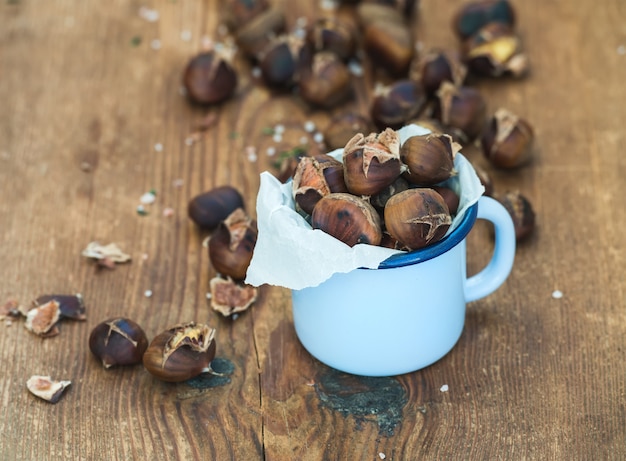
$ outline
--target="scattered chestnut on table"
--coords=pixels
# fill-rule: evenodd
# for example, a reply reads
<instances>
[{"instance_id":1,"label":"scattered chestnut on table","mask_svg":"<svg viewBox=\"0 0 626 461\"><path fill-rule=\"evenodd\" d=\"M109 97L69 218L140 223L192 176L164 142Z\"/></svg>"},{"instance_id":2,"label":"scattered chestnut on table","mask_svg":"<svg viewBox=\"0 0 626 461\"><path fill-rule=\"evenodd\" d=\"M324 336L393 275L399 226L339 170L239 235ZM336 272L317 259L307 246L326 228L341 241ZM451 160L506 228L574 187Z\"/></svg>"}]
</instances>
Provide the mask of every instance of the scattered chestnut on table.
<instances>
[{"instance_id":1,"label":"scattered chestnut on table","mask_svg":"<svg viewBox=\"0 0 626 461\"><path fill-rule=\"evenodd\" d=\"M308 51L304 46L304 40L293 34L286 34L272 39L264 49L258 54L259 66L263 80L268 86L277 89L286 89L290 88L295 84L298 77L298 73L302 65Z\"/></svg>"},{"instance_id":2,"label":"scattered chestnut on table","mask_svg":"<svg viewBox=\"0 0 626 461\"><path fill-rule=\"evenodd\" d=\"M434 106L433 111L433 117L437 119L444 125L444 129L450 127L456 129L459 134L463 136L462 143L465 144L475 140L481 133L485 123L487 107L484 98L478 90L472 87L464 86L456 86L449 82L444 81L437 92L437 101Z\"/></svg>"},{"instance_id":3,"label":"scattered chestnut on table","mask_svg":"<svg viewBox=\"0 0 626 461\"><path fill-rule=\"evenodd\" d=\"M481 146L484 154L491 164L499 168L509 169L521 166L529 162L531 157L531 148L534 137L533 129L529 122L506 109L500 108L495 113L492 118L488 121L481 138Z\"/></svg>"},{"instance_id":4,"label":"scattered chestnut on table","mask_svg":"<svg viewBox=\"0 0 626 461\"><path fill-rule=\"evenodd\" d=\"M216 344L214 340L215 330L204 324L198 324L192 322L174 326L157 335L149 345L143 356L143 364L147 371L161 380L169 382L181 382L192 378L204 372L210 372L210 364L216 355Z\"/></svg>"},{"instance_id":5,"label":"scattered chestnut on table","mask_svg":"<svg viewBox=\"0 0 626 461\"><path fill-rule=\"evenodd\" d=\"M324 139L328 148L332 150L342 148L346 145L349 140L359 133L370 133L372 130L372 124L369 119L355 112L344 112L336 115L331 118L327 127L324 131Z\"/></svg>"},{"instance_id":6,"label":"scattered chestnut on table","mask_svg":"<svg viewBox=\"0 0 626 461\"><path fill-rule=\"evenodd\" d=\"M534 232L536 218L535 213L529 200L522 194L518 191L512 191L495 197L508 211L513 221L516 239L518 242L528 238Z\"/></svg>"},{"instance_id":7,"label":"scattered chestnut on table","mask_svg":"<svg viewBox=\"0 0 626 461\"><path fill-rule=\"evenodd\" d=\"M223 275L238 280L244 279L253 254L258 232L256 221L250 218L241 207L234 211L218 226L209 239L208 244L208 253L211 262L216 271Z\"/></svg>"},{"instance_id":8,"label":"scattered chestnut on table","mask_svg":"<svg viewBox=\"0 0 626 461\"><path fill-rule=\"evenodd\" d=\"M515 25L516 15L512 4L507 0L478 0L465 3L455 14L453 20L453 29L459 38L466 39L478 32L482 27L489 23L501 23L512 27Z\"/></svg>"},{"instance_id":9,"label":"scattered chestnut on table","mask_svg":"<svg viewBox=\"0 0 626 461\"><path fill-rule=\"evenodd\" d=\"M458 86L464 84L467 73L467 68L458 53L450 51L433 49L428 52L422 57L413 61L410 75L412 80L420 81L425 92L429 97L433 97L441 85L442 81L447 81Z\"/></svg>"},{"instance_id":10,"label":"scattered chestnut on table","mask_svg":"<svg viewBox=\"0 0 626 461\"><path fill-rule=\"evenodd\" d=\"M324 196L334 192L348 192L343 175L343 164L329 155L324 154L313 157L305 157L301 158L295 171L292 183L293 197L298 207L307 214L311 214L314 207L319 200Z\"/></svg>"},{"instance_id":11,"label":"scattered chestnut on table","mask_svg":"<svg viewBox=\"0 0 626 461\"><path fill-rule=\"evenodd\" d=\"M143 355L148 346L148 341L144 331L136 322L127 318L120 317L109 319L98 324L91 332L89 338L89 347L94 356L100 360L105 369L115 366L135 365L133 364L141 363Z\"/></svg>"},{"instance_id":12,"label":"scattered chestnut on table","mask_svg":"<svg viewBox=\"0 0 626 461\"><path fill-rule=\"evenodd\" d=\"M387 86L380 86L375 89L370 111L372 120L378 129L382 130L386 128L399 129L410 121L418 117L424 110L427 104L427 99L422 87L418 82L411 80L399 80Z\"/></svg>"},{"instance_id":13,"label":"scattered chestnut on table","mask_svg":"<svg viewBox=\"0 0 626 461\"><path fill-rule=\"evenodd\" d=\"M234 33L236 42L239 47L246 56L253 60L258 60L260 54L276 36L284 32L286 23L285 16L281 9L274 7L270 7L259 11L243 24L239 24L235 29Z\"/></svg>"},{"instance_id":14,"label":"scattered chestnut on table","mask_svg":"<svg viewBox=\"0 0 626 461\"><path fill-rule=\"evenodd\" d=\"M196 196L192 198L188 204L188 214L191 220L199 227L204 230L214 230L230 214L238 208L244 208L243 198L240 192L232 186L224 185L212 189Z\"/></svg>"},{"instance_id":15,"label":"scattered chestnut on table","mask_svg":"<svg viewBox=\"0 0 626 461\"><path fill-rule=\"evenodd\" d=\"M184 72L183 81L188 97L194 102L201 104L215 104L223 101L229 98L234 92L237 86L238 79L237 74L231 63L231 57L225 52L214 50L201 53L190 60Z\"/></svg>"},{"instance_id":16,"label":"scattered chestnut on table","mask_svg":"<svg viewBox=\"0 0 626 461\"><path fill-rule=\"evenodd\" d=\"M315 52L328 51L333 53L338 56L341 60L346 61L354 55L357 47L355 33L349 24L336 17L323 17L318 19L310 26L306 37L307 41L312 47Z\"/></svg>"}]
</instances>

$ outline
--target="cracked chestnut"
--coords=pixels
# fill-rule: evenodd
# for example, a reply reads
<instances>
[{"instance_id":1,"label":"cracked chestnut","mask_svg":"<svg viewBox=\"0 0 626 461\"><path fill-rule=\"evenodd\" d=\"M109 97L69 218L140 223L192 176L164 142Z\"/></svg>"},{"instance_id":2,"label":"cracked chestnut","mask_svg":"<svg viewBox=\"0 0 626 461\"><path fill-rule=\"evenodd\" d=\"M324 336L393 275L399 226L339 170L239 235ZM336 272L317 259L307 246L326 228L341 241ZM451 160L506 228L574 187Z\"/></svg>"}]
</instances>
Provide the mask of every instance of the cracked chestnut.
<instances>
[{"instance_id":1,"label":"cracked chestnut","mask_svg":"<svg viewBox=\"0 0 626 461\"><path fill-rule=\"evenodd\" d=\"M293 197L298 207L308 214L311 214L314 207L319 200L324 196L334 192L348 192L343 177L343 167L342 163L330 156L325 154L312 157L305 157L301 158L294 174L292 185Z\"/></svg>"},{"instance_id":2,"label":"cracked chestnut","mask_svg":"<svg viewBox=\"0 0 626 461\"><path fill-rule=\"evenodd\" d=\"M487 106L484 99L479 91L475 88L464 86L456 86L448 82L444 81L437 92L437 101L433 109L433 117L437 119L444 125L444 130L449 127L457 130L456 134L462 136L461 142L465 144L470 142L477 138L481 133L485 123Z\"/></svg>"},{"instance_id":3,"label":"cracked chestnut","mask_svg":"<svg viewBox=\"0 0 626 461\"><path fill-rule=\"evenodd\" d=\"M424 186L428 186L436 184L448 179L454 174L454 157L460 149L459 145L453 142L449 135L443 134L430 133L430 134L418 136L412 136L405 141L400 150L400 157L403 163L408 167L404 175L408 181L415 185Z\"/></svg>"},{"instance_id":4,"label":"cracked chestnut","mask_svg":"<svg viewBox=\"0 0 626 461\"><path fill-rule=\"evenodd\" d=\"M380 217L372 205L360 197L347 193L331 193L322 198L316 205L311 216L311 224L314 229L319 229L338 239L351 247L360 243L378 245L382 237L382 233Z\"/></svg>"},{"instance_id":5,"label":"cracked chestnut","mask_svg":"<svg viewBox=\"0 0 626 461\"><path fill-rule=\"evenodd\" d=\"M348 98L352 93L351 83L352 83L351 75L345 63L335 54L329 51L322 51L314 54L310 66L306 66L300 74L299 81L299 88L300 96L307 102L312 105L328 109L334 107Z\"/></svg>"},{"instance_id":6,"label":"cracked chestnut","mask_svg":"<svg viewBox=\"0 0 626 461\"><path fill-rule=\"evenodd\" d=\"M208 243L208 252L211 263L217 272L225 276L238 280L244 279L252 257L257 238L257 226L256 221L250 218L242 208L238 208L229 215L218 227L211 236Z\"/></svg>"},{"instance_id":7,"label":"cracked chestnut","mask_svg":"<svg viewBox=\"0 0 626 461\"><path fill-rule=\"evenodd\" d=\"M349 24L335 17L326 17L318 19L312 24L307 33L307 41L312 47L315 52L324 51L328 51L333 53L338 56L341 60L346 61L354 55L356 48L356 40L354 32Z\"/></svg>"},{"instance_id":8,"label":"cracked chestnut","mask_svg":"<svg viewBox=\"0 0 626 461\"><path fill-rule=\"evenodd\" d=\"M481 146L484 154L491 164L499 168L511 169L521 166L529 162L531 157L531 147L534 137L532 126L527 121L508 110L500 108L495 112L494 116L490 119L485 128L481 140Z\"/></svg>"},{"instance_id":9,"label":"cracked chestnut","mask_svg":"<svg viewBox=\"0 0 626 461\"><path fill-rule=\"evenodd\" d=\"M458 53L442 50L433 49L420 59L413 62L417 63L411 68L411 79L421 82L425 92L430 97L434 96L444 80L460 86L464 83L467 73L467 67L462 63Z\"/></svg>"},{"instance_id":10,"label":"cracked chestnut","mask_svg":"<svg viewBox=\"0 0 626 461\"><path fill-rule=\"evenodd\" d=\"M535 226L535 213L529 200L518 191L512 191L496 197L499 202L504 206L509 213L513 221L516 238L518 242L527 238L533 233Z\"/></svg>"},{"instance_id":11,"label":"cracked chestnut","mask_svg":"<svg viewBox=\"0 0 626 461\"><path fill-rule=\"evenodd\" d=\"M399 80L387 86L377 87L374 91L374 98L371 105L371 118L375 125L381 130L386 128L399 129L411 120L419 116L425 108L427 103L427 98L421 85L417 82L410 80Z\"/></svg>"},{"instance_id":12,"label":"cracked chestnut","mask_svg":"<svg viewBox=\"0 0 626 461\"><path fill-rule=\"evenodd\" d=\"M91 332L89 338L89 347L94 356L100 360L105 369L115 366L133 365L141 362L144 353L148 346L148 341L145 332L137 323L130 319L126 318L112 318L98 324Z\"/></svg>"},{"instance_id":13,"label":"cracked chestnut","mask_svg":"<svg viewBox=\"0 0 626 461\"><path fill-rule=\"evenodd\" d=\"M214 340L215 330L204 324L198 324L190 322L172 327L157 335L151 342L143 356L143 364L147 371L161 380L169 382L181 382L192 378L204 372L210 371L210 363L214 359L216 351L216 344Z\"/></svg>"},{"instance_id":14,"label":"cracked chestnut","mask_svg":"<svg viewBox=\"0 0 626 461\"><path fill-rule=\"evenodd\" d=\"M231 58L227 53L214 50L199 54L190 60L184 72L183 81L188 97L194 102L201 104L215 104L223 101L232 96L237 86L238 79L236 72L231 64Z\"/></svg>"},{"instance_id":15,"label":"cracked chestnut","mask_svg":"<svg viewBox=\"0 0 626 461\"><path fill-rule=\"evenodd\" d=\"M410 250L415 250L436 242L443 237L452 223L452 219L448 208L442 196L431 188L415 188L401 192L393 196L388 200L384 210L384 220L386 231L399 242Z\"/></svg>"},{"instance_id":16,"label":"cracked chestnut","mask_svg":"<svg viewBox=\"0 0 626 461\"><path fill-rule=\"evenodd\" d=\"M400 158L400 142L398 134L393 129L387 129L379 134L373 133L367 136L359 134L352 138L344 148L343 159L344 180L349 192L356 195L374 195L396 180L403 170Z\"/></svg>"}]
</instances>

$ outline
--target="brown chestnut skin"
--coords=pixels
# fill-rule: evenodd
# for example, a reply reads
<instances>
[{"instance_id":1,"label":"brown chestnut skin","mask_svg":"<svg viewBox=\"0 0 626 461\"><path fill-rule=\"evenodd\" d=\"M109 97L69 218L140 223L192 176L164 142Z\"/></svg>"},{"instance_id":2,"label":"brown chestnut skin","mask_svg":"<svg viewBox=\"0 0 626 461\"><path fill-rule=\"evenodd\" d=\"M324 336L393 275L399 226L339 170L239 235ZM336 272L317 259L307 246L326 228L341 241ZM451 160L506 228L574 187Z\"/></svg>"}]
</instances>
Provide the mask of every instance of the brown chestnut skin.
<instances>
[{"instance_id":1,"label":"brown chestnut skin","mask_svg":"<svg viewBox=\"0 0 626 461\"><path fill-rule=\"evenodd\" d=\"M349 192L356 195L374 195L396 180L402 172L402 166L399 153L399 136L395 131L388 129L378 134L373 133L367 136L359 134L349 141L344 149L343 158L344 180Z\"/></svg>"},{"instance_id":2,"label":"brown chestnut skin","mask_svg":"<svg viewBox=\"0 0 626 461\"><path fill-rule=\"evenodd\" d=\"M483 132L481 139L481 146L484 154L491 164L497 168L510 169L522 166L529 162L531 158L531 147L534 137L533 127L524 119L519 117L506 109L498 109L494 115L487 124Z\"/></svg>"},{"instance_id":3,"label":"brown chestnut skin","mask_svg":"<svg viewBox=\"0 0 626 461\"><path fill-rule=\"evenodd\" d=\"M477 165L473 165L475 171L481 183L485 189L484 194L486 196L493 197L495 188L493 181L491 177L487 171L481 167Z\"/></svg>"},{"instance_id":4,"label":"brown chestnut skin","mask_svg":"<svg viewBox=\"0 0 626 461\"><path fill-rule=\"evenodd\" d=\"M354 55L356 48L356 40L354 32L349 24L336 17L324 17L318 19L312 24L307 33L307 41L312 47L315 52L324 51L328 51L333 53L341 60L346 61Z\"/></svg>"},{"instance_id":5,"label":"brown chestnut skin","mask_svg":"<svg viewBox=\"0 0 626 461\"><path fill-rule=\"evenodd\" d=\"M352 78L347 66L338 56L331 52L327 51L318 52L313 56L311 65L301 73L299 81L299 89L301 97L311 105L328 109L333 107L345 101L352 93Z\"/></svg>"},{"instance_id":6,"label":"brown chestnut skin","mask_svg":"<svg viewBox=\"0 0 626 461\"><path fill-rule=\"evenodd\" d=\"M470 142L477 138L481 133L485 124L487 108L484 98L478 90L474 88L465 86L456 86L448 82L444 81L437 92L437 102L433 108L433 117L439 120L446 128L451 127L459 130L463 137L461 141L465 144Z\"/></svg>"},{"instance_id":7,"label":"brown chestnut skin","mask_svg":"<svg viewBox=\"0 0 626 461\"><path fill-rule=\"evenodd\" d=\"M210 370L210 364L216 353L216 344L214 340L215 330L205 325L192 322L172 327L157 335L151 342L143 356L143 364L148 372L163 381L170 382L181 382L192 378L202 373Z\"/></svg>"},{"instance_id":8,"label":"brown chestnut skin","mask_svg":"<svg viewBox=\"0 0 626 461\"><path fill-rule=\"evenodd\" d=\"M103 367L108 368L115 366L135 365L133 364L141 363L143 355L148 346L148 341L144 330L135 322L127 318L118 317L106 320L97 325L91 332L89 338L89 347L94 356L101 360Z\"/></svg>"},{"instance_id":9,"label":"brown chestnut skin","mask_svg":"<svg viewBox=\"0 0 626 461\"><path fill-rule=\"evenodd\" d=\"M499 23L514 27L516 20L516 15L512 4L507 0L479 0L465 3L455 14L453 20L453 29L459 38L466 39L478 32L482 27L489 23Z\"/></svg>"},{"instance_id":10,"label":"brown chestnut skin","mask_svg":"<svg viewBox=\"0 0 626 461\"><path fill-rule=\"evenodd\" d=\"M376 194L370 197L370 202L379 213L382 213L386 204L390 197L409 188L409 184L407 180L400 176L392 183Z\"/></svg>"},{"instance_id":11,"label":"brown chestnut skin","mask_svg":"<svg viewBox=\"0 0 626 461\"><path fill-rule=\"evenodd\" d=\"M216 51L209 51L197 55L189 61L184 72L183 82L190 100L196 103L203 104L214 104L222 102L232 96L237 86L238 79L236 72L230 63L229 59Z\"/></svg>"},{"instance_id":12,"label":"brown chestnut skin","mask_svg":"<svg viewBox=\"0 0 626 461\"><path fill-rule=\"evenodd\" d=\"M448 207L450 213L453 217L457 213L460 200L459 195L452 189L448 187L434 185L436 186L432 186L432 189L439 193L443 198L445 202Z\"/></svg>"},{"instance_id":13,"label":"brown chestnut skin","mask_svg":"<svg viewBox=\"0 0 626 461\"><path fill-rule=\"evenodd\" d=\"M449 210L442 196L431 188L415 188L401 192L393 196L388 200L384 210L384 220L386 231L403 245L411 250L422 248L443 238L452 222Z\"/></svg>"},{"instance_id":14,"label":"brown chestnut skin","mask_svg":"<svg viewBox=\"0 0 626 461\"><path fill-rule=\"evenodd\" d=\"M450 178L454 172L454 156L457 150L450 136L443 134L431 134L416 136L412 136L405 141L400 150L400 156L402 161L408 168L404 175L408 181L415 185L426 186L437 184Z\"/></svg>"},{"instance_id":15,"label":"brown chestnut skin","mask_svg":"<svg viewBox=\"0 0 626 461\"><path fill-rule=\"evenodd\" d=\"M534 231L536 218L535 213L529 200L522 194L518 191L512 191L500 196L495 197L506 209L509 213L513 221L517 242L527 239Z\"/></svg>"},{"instance_id":16,"label":"brown chestnut skin","mask_svg":"<svg viewBox=\"0 0 626 461\"><path fill-rule=\"evenodd\" d=\"M314 229L319 229L333 236L351 247L360 243L379 245L382 237L381 222L376 210L367 202L361 198L348 193L332 193L322 198L316 205L311 216L311 224Z\"/></svg>"},{"instance_id":17,"label":"brown chestnut skin","mask_svg":"<svg viewBox=\"0 0 626 461\"><path fill-rule=\"evenodd\" d=\"M324 139L328 148L332 150L342 148L358 133L371 133L373 126L369 119L357 113L351 112L345 112L334 116L330 121L327 127L324 131Z\"/></svg>"},{"instance_id":18,"label":"brown chestnut skin","mask_svg":"<svg viewBox=\"0 0 626 461\"><path fill-rule=\"evenodd\" d=\"M458 53L442 50L433 49L427 53L424 57L414 61L416 64L411 70L411 79L420 81L425 92L429 97L433 97L443 81L447 81L459 86L464 83L467 73L467 68L463 63Z\"/></svg>"},{"instance_id":19,"label":"brown chestnut skin","mask_svg":"<svg viewBox=\"0 0 626 461\"><path fill-rule=\"evenodd\" d=\"M240 28L270 8L269 0L229 0L227 6L225 13L225 21L231 29L236 29Z\"/></svg>"},{"instance_id":20,"label":"brown chestnut skin","mask_svg":"<svg viewBox=\"0 0 626 461\"><path fill-rule=\"evenodd\" d=\"M272 40L264 50L259 55L259 66L263 80L268 86L277 89L289 89L295 84L298 77L298 72L308 58L308 50L304 46L304 41L300 38L293 35L282 35Z\"/></svg>"},{"instance_id":21,"label":"brown chestnut skin","mask_svg":"<svg viewBox=\"0 0 626 461\"><path fill-rule=\"evenodd\" d=\"M410 80L399 80L388 86L377 88L374 93L374 98L372 102L370 111L372 120L378 129L383 130L386 128L399 129L413 119L419 116L426 107L427 99L421 85L417 82Z\"/></svg>"},{"instance_id":22,"label":"brown chestnut skin","mask_svg":"<svg viewBox=\"0 0 626 461\"><path fill-rule=\"evenodd\" d=\"M199 227L204 230L213 230L230 214L238 208L244 208L243 198L240 192L232 186L224 185L198 195L191 199L188 205L188 214L191 220Z\"/></svg>"},{"instance_id":23,"label":"brown chestnut skin","mask_svg":"<svg viewBox=\"0 0 626 461\"><path fill-rule=\"evenodd\" d=\"M208 251L210 260L216 271L224 276L228 276L236 280L243 280L245 276L252 257L258 234L256 221L248 217L243 209L239 208L229 215L218 227L211 236L208 243Z\"/></svg>"}]
</instances>

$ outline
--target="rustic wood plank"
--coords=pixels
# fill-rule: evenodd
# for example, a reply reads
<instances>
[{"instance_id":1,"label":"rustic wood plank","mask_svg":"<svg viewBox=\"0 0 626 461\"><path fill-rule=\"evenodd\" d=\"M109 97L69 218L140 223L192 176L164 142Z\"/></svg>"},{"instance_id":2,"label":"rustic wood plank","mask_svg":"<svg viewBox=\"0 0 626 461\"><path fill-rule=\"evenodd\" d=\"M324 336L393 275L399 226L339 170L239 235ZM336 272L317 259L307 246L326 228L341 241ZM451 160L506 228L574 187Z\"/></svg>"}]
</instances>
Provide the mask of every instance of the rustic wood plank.
<instances>
[{"instance_id":1,"label":"rustic wood plank","mask_svg":"<svg viewBox=\"0 0 626 461\"><path fill-rule=\"evenodd\" d=\"M0 4L0 204L0 303L11 297L27 303L44 292L82 292L89 312L86 322L63 322L60 336L43 340L25 331L20 320L0 329L1 393L0 458L8 460L47 459L382 459L516 459L619 459L626 456L626 411L623 356L626 319L624 311L626 262L623 232L626 214L620 203L626 176L626 163L620 149L624 143L626 11L619 0L596 4L582 1L516 2L520 31L533 68L527 79L474 82L487 98L490 112L503 105L527 117L537 131L533 163L515 172L490 170L498 190L519 189L530 198L537 213L538 231L518 248L514 270L504 286L492 295L469 305L464 333L452 353L425 370L393 378L359 378L334 371L313 359L300 345L293 331L289 291L265 286L254 309L233 321L210 311L205 295L213 271L201 242L205 237L185 216L188 198L220 184L232 184L243 192L248 210L254 210L260 172L273 167L266 149L286 150L312 136L302 126L309 119L324 129L332 114L312 109L291 94L271 92L251 76L251 63L237 60L240 81L235 98L214 109L193 108L179 92L181 72L188 59L202 47L202 36L218 36L223 4L217 1L163 0L146 3L9 0ZM137 320L151 337L172 324L189 320L207 321L218 330L218 362L227 375L173 385L156 381L140 367L106 371L91 357L86 344L90 329L104 318L124 314ZM423 48L457 46L449 27L451 15L462 0L423 1L413 29ZM98 273L79 253L91 240L114 241L133 256L133 263ZM25 382L31 374L48 374L74 382L56 406L38 400L26 391ZM487 226L478 225L468 239L469 271L476 272L486 262L492 245ZM355 86L356 98L342 107L367 112L373 86L383 78L369 68ZM310 20L323 12L321 2L283 2L290 25L303 15ZM146 217L136 215L140 195L154 188L158 198ZM216 123L190 146L186 140L211 113ZM283 123L287 131L279 144L263 130ZM138 12L143 5L159 12L158 22L146 21ZM476 163L489 167L475 147L463 151ZM247 147L255 147L256 162L249 159ZM552 298L553 290L562 290L563 299Z\"/></svg>"}]
</instances>

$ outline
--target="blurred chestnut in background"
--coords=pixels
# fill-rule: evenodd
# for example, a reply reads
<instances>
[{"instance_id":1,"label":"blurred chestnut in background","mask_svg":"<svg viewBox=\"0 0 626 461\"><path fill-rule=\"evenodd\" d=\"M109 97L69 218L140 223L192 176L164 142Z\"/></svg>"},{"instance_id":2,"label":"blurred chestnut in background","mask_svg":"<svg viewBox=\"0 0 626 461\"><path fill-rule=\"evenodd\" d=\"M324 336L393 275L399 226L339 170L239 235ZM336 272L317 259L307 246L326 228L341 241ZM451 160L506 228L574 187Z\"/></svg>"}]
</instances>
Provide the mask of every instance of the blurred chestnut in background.
<instances>
[{"instance_id":1,"label":"blurred chestnut in background","mask_svg":"<svg viewBox=\"0 0 626 461\"><path fill-rule=\"evenodd\" d=\"M507 209L512 218L515 230L516 240L519 241L526 239L533 233L535 226L535 213L529 200L518 191L512 191L496 197L499 202Z\"/></svg>"},{"instance_id":2,"label":"blurred chestnut in background","mask_svg":"<svg viewBox=\"0 0 626 461\"><path fill-rule=\"evenodd\" d=\"M347 143L351 139L358 133L370 133L373 129L372 123L365 117L353 112L346 112L334 116L329 122L327 127L324 131L324 139L327 146L331 150L343 148Z\"/></svg>"},{"instance_id":3,"label":"blurred chestnut in background","mask_svg":"<svg viewBox=\"0 0 626 461\"><path fill-rule=\"evenodd\" d=\"M228 276L240 281L244 279L253 254L258 232L256 221L247 216L243 209L238 208L225 219L212 234L208 243L208 251L210 260L216 271L224 276Z\"/></svg>"},{"instance_id":4,"label":"blurred chestnut in background","mask_svg":"<svg viewBox=\"0 0 626 461\"><path fill-rule=\"evenodd\" d=\"M509 26L498 23L490 23L483 27L475 34L466 40L463 45L465 60L472 73L482 76L497 77L508 75L516 77L522 77L528 72L529 64L527 55L523 52L521 40Z\"/></svg>"},{"instance_id":5,"label":"blurred chestnut in background","mask_svg":"<svg viewBox=\"0 0 626 461\"><path fill-rule=\"evenodd\" d=\"M188 205L188 214L191 220L202 229L207 230L213 230L234 211L238 208L244 208L243 198L239 191L231 186L226 185L217 187L207 192L198 195L192 198Z\"/></svg>"},{"instance_id":6,"label":"blurred chestnut in background","mask_svg":"<svg viewBox=\"0 0 626 461\"><path fill-rule=\"evenodd\" d=\"M534 137L533 129L529 123L508 110L500 108L489 121L484 129L481 141L482 151L491 164L499 168L505 168L509 169L521 166L529 162L531 158L531 148Z\"/></svg>"},{"instance_id":7,"label":"blurred chestnut in background","mask_svg":"<svg viewBox=\"0 0 626 461\"><path fill-rule=\"evenodd\" d=\"M437 101L434 105L433 110L433 117L439 120L444 126L444 128L449 127L455 128L462 137L461 142L465 144L470 142L477 138L481 133L485 123L487 107L483 97L477 89L465 86L456 86L448 82L444 81L439 89L437 93Z\"/></svg>"},{"instance_id":8,"label":"blurred chestnut in background","mask_svg":"<svg viewBox=\"0 0 626 461\"><path fill-rule=\"evenodd\" d=\"M201 104L215 104L223 101L232 96L237 86L238 77L235 71L231 64L231 58L227 53L211 50L197 55L189 61L183 75L183 82L187 92L188 97L194 102Z\"/></svg>"},{"instance_id":9,"label":"blurred chestnut in background","mask_svg":"<svg viewBox=\"0 0 626 461\"><path fill-rule=\"evenodd\" d=\"M314 54L312 58L312 64L301 71L299 82L299 89L301 97L306 101L312 105L328 109L333 107L344 101L352 94L351 79L351 75L345 63L335 54L329 51L322 51Z\"/></svg>"},{"instance_id":10,"label":"blurred chestnut in background","mask_svg":"<svg viewBox=\"0 0 626 461\"><path fill-rule=\"evenodd\" d=\"M352 57L355 53L357 44L355 34L350 25L338 18L334 17L324 17L316 20L310 27L307 33L307 41L315 52L328 51L337 55L341 60L346 61Z\"/></svg>"},{"instance_id":11,"label":"blurred chestnut in background","mask_svg":"<svg viewBox=\"0 0 626 461\"><path fill-rule=\"evenodd\" d=\"M399 129L413 119L417 117L425 109L427 102L426 96L420 84L411 80L401 80L395 82L388 86L382 86L375 89L374 96L371 107L371 114L372 120L378 129L383 130L386 128Z\"/></svg>"},{"instance_id":12,"label":"blurred chestnut in background","mask_svg":"<svg viewBox=\"0 0 626 461\"><path fill-rule=\"evenodd\" d=\"M512 4L507 0L479 0L465 3L459 9L454 16L453 23L453 29L459 38L463 40L468 38L476 33L484 26L489 23L499 23L507 25L511 27L515 26L516 15Z\"/></svg>"},{"instance_id":13,"label":"blurred chestnut in background","mask_svg":"<svg viewBox=\"0 0 626 461\"><path fill-rule=\"evenodd\" d=\"M422 57L413 61L411 72L411 79L421 82L423 88L426 94L430 97L434 96L443 82L446 81L458 86L464 83L467 73L467 68L463 63L458 53L449 51L439 50L431 50Z\"/></svg>"}]
</instances>

